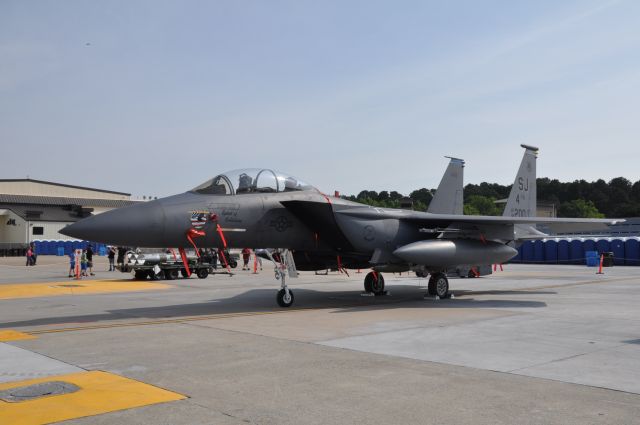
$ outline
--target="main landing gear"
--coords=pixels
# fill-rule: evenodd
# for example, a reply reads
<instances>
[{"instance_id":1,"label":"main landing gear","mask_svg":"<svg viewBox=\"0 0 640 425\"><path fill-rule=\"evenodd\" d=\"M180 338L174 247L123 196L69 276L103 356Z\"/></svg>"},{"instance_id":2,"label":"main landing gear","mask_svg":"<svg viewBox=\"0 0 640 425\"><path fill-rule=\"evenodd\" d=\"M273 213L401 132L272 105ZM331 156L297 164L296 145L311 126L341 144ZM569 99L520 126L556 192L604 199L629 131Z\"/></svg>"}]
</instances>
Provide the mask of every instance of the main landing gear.
<instances>
[{"instance_id":1,"label":"main landing gear","mask_svg":"<svg viewBox=\"0 0 640 425\"><path fill-rule=\"evenodd\" d=\"M385 293L385 285L384 278L381 273L375 271L371 271L365 276L364 283L364 288L366 293L372 293L377 296L384 295Z\"/></svg>"},{"instance_id":2,"label":"main landing gear","mask_svg":"<svg viewBox=\"0 0 640 425\"><path fill-rule=\"evenodd\" d=\"M449 291L449 286L448 279L445 273L437 272L431 274L428 284L428 294L432 296L436 296L439 298L447 298L450 296Z\"/></svg>"}]
</instances>

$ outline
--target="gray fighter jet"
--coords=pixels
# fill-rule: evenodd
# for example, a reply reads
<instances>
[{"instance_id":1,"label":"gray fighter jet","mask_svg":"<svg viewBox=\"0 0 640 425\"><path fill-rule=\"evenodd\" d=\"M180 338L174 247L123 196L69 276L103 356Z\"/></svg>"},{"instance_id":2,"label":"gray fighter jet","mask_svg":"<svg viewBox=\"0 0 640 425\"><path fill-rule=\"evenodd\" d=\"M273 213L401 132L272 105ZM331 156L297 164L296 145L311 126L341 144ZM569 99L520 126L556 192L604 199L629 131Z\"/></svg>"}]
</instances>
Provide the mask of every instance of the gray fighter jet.
<instances>
[{"instance_id":1,"label":"gray fighter jet","mask_svg":"<svg viewBox=\"0 0 640 425\"><path fill-rule=\"evenodd\" d=\"M223 173L185 193L107 212L87 218L64 228L61 233L75 238L119 245L143 247L178 247L185 259L184 248L268 248L286 250L279 258L290 270L293 266L299 270L321 270L329 268L372 269L364 279L365 291L384 294L384 279L381 273L420 269L430 274L428 292L445 299L449 293L449 283L445 272L448 268L463 265L504 263L518 253L507 244L517 239L515 228L521 225L568 223L605 226L616 221L604 219L559 219L555 218L464 216L457 213L463 204L454 202L448 214L371 207L343 199L325 195L313 187L289 175L268 169L246 169ZM281 288L276 295L279 305L287 307L293 304L293 295L281 273ZM462 194L453 193L453 200L460 199Z\"/></svg>"}]
</instances>

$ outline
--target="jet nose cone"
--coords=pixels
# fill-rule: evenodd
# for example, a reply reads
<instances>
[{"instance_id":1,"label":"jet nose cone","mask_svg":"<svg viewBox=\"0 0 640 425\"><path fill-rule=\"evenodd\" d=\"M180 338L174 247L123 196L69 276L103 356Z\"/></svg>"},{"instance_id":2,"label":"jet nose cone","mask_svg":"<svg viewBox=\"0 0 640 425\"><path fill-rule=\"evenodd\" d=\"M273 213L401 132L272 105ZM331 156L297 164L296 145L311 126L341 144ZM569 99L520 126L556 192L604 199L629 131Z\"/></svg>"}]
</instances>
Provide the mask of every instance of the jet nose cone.
<instances>
[{"instance_id":1,"label":"jet nose cone","mask_svg":"<svg viewBox=\"0 0 640 425\"><path fill-rule=\"evenodd\" d=\"M164 211L161 204L157 201L153 201L142 204L121 208L89 217L67 226L60 231L61 234L78 239L117 245L131 246L162 247L164 236Z\"/></svg>"}]
</instances>

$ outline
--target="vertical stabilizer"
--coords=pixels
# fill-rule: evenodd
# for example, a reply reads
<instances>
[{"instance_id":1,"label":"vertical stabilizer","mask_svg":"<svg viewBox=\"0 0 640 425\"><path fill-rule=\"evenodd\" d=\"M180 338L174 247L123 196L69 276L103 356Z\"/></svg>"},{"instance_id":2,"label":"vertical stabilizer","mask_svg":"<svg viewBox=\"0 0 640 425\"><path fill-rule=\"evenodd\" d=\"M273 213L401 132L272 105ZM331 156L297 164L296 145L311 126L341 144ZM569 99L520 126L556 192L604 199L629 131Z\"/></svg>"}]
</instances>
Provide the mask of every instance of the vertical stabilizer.
<instances>
[{"instance_id":1,"label":"vertical stabilizer","mask_svg":"<svg viewBox=\"0 0 640 425\"><path fill-rule=\"evenodd\" d=\"M536 147L525 145L520 145L526 149L512 188L504 211L503 216L516 217L532 217L536 216L537 208L536 180L536 162L539 149Z\"/></svg>"},{"instance_id":2,"label":"vertical stabilizer","mask_svg":"<svg viewBox=\"0 0 640 425\"><path fill-rule=\"evenodd\" d=\"M427 212L437 214L452 214L463 215L463 173L465 162L461 159L448 157L450 161L433 198L429 205Z\"/></svg>"}]
</instances>

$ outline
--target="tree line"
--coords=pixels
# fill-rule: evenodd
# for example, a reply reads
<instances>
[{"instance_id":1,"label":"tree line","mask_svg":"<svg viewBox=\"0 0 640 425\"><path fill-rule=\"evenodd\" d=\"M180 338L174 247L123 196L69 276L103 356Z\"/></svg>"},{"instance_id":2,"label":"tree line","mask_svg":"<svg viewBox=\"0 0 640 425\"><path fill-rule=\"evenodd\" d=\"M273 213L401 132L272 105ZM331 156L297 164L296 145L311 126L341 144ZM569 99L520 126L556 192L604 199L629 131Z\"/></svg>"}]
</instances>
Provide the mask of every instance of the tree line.
<instances>
[{"instance_id":1,"label":"tree line","mask_svg":"<svg viewBox=\"0 0 640 425\"><path fill-rule=\"evenodd\" d=\"M537 195L538 203L553 203L556 207L558 217L613 218L640 217L640 180L634 183L623 177L618 177L607 182L601 179L593 182L578 180L571 182L561 182L557 179L537 178ZM512 186L484 182L479 184L467 184L464 188L464 213L468 215L502 215L505 204L495 204L496 200L508 198ZM406 196L396 191L375 191L363 190L356 196L352 195L344 198L354 201L374 206L394 208L400 208L402 201ZM426 211L436 191L435 189L422 188L413 191L407 196L413 201L413 210Z\"/></svg>"}]
</instances>

